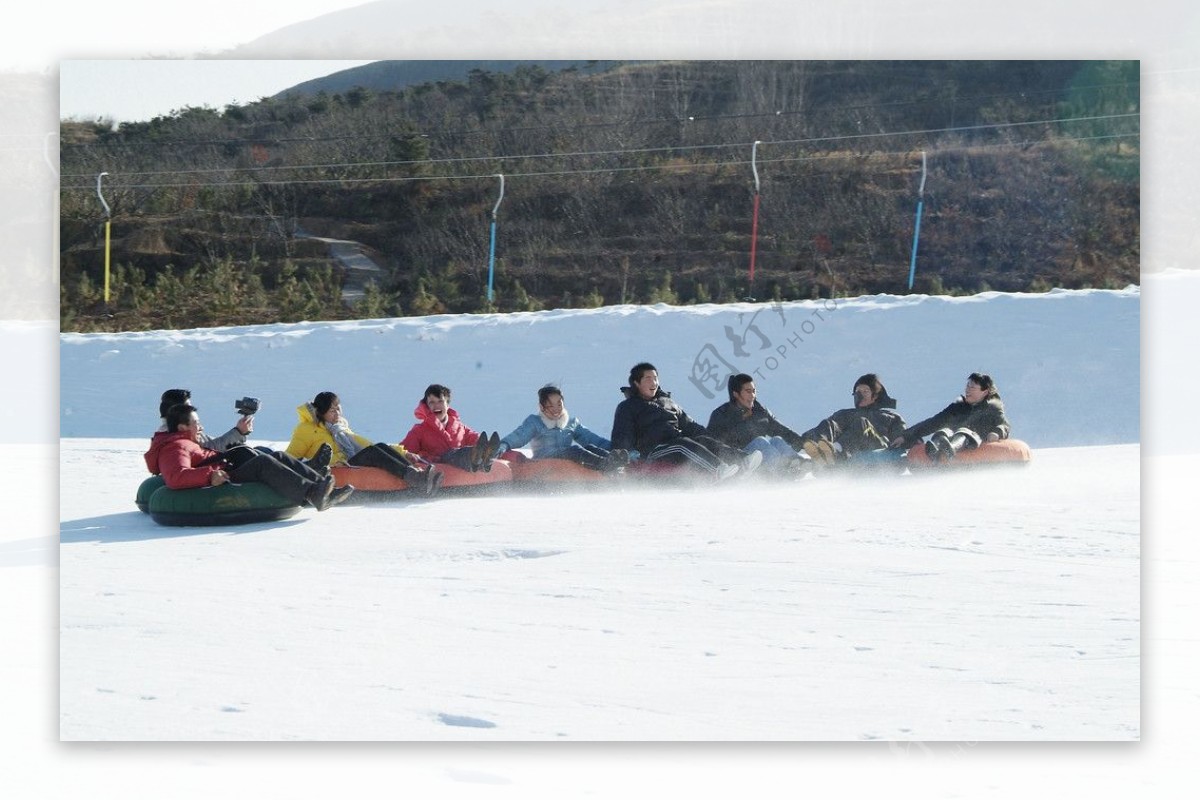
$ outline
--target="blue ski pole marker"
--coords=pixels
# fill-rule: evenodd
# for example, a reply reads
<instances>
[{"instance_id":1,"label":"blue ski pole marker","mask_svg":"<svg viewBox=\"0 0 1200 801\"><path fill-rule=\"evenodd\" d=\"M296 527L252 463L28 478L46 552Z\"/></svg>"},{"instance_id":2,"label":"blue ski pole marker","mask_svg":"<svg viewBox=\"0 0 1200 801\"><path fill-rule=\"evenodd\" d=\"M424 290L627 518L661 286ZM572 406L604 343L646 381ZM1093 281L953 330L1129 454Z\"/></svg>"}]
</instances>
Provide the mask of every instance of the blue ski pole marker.
<instances>
[{"instance_id":1,"label":"blue ski pole marker","mask_svg":"<svg viewBox=\"0 0 1200 801\"><path fill-rule=\"evenodd\" d=\"M912 290L914 282L921 220L923 209L923 194L927 173L926 152L921 150L922 168L921 179L919 187L913 240L910 263L910 269L908 281L908 291Z\"/></svg>"},{"instance_id":2,"label":"blue ski pole marker","mask_svg":"<svg viewBox=\"0 0 1200 801\"><path fill-rule=\"evenodd\" d=\"M487 299L491 302L494 296L494 268L497 221L497 214L504 195L504 178L503 174L496 174L500 181L500 185L499 196L492 210L492 219L490 229L490 238L489 253Z\"/></svg>"}]
</instances>

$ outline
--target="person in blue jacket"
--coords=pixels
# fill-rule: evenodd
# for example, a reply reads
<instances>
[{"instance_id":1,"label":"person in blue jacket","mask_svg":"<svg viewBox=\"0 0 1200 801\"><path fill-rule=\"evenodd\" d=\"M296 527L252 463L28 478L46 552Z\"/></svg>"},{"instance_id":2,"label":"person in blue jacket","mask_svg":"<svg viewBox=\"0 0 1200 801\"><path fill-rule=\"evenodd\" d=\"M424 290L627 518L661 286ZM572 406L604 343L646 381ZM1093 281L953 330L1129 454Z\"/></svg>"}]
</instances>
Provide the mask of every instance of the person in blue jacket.
<instances>
[{"instance_id":1,"label":"person in blue jacket","mask_svg":"<svg viewBox=\"0 0 1200 801\"><path fill-rule=\"evenodd\" d=\"M610 441L586 428L577 417L572 417L566 409L561 389L553 385L545 385L538 390L539 413L529 415L515 430L500 439L499 453L530 445L533 459L566 459L598 471L616 470L629 462L629 455L624 449L613 449Z\"/></svg>"}]
</instances>

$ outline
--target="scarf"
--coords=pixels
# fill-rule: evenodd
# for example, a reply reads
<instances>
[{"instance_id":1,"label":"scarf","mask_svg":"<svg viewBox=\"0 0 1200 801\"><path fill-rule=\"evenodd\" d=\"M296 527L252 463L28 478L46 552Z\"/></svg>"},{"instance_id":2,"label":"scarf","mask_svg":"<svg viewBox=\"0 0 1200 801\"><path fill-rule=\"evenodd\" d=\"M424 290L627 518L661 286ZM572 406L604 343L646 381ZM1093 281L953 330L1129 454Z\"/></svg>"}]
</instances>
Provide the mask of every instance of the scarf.
<instances>
[{"instance_id":1,"label":"scarf","mask_svg":"<svg viewBox=\"0 0 1200 801\"><path fill-rule=\"evenodd\" d=\"M558 418L550 418L540 411L539 406L539 417L546 426L551 429L565 429L570 419L569 413L564 405L562 413Z\"/></svg>"},{"instance_id":2,"label":"scarf","mask_svg":"<svg viewBox=\"0 0 1200 801\"><path fill-rule=\"evenodd\" d=\"M326 423L324 424L332 436L337 446L342 452L347 461L363 449L351 435L351 430L346 420L342 418L333 424Z\"/></svg>"}]
</instances>

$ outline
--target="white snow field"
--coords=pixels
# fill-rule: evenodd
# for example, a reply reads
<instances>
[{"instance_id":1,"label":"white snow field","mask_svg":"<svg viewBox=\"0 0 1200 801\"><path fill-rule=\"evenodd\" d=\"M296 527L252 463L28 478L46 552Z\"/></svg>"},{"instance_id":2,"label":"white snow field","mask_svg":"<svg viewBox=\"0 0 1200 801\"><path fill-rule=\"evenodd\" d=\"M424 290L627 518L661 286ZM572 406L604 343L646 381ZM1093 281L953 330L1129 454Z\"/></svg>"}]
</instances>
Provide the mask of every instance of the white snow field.
<instances>
[{"instance_id":1,"label":"white snow field","mask_svg":"<svg viewBox=\"0 0 1200 801\"><path fill-rule=\"evenodd\" d=\"M141 479L139 440L64 440L61 552L61 732L64 739L678 740L1126 740L1139 734L1138 448L1134 445L1043 450L1030 467L953 475L867 478L827 477L774 485L750 480L701 491L608 490L547 497L534 494L355 503L320 514L308 509L289 522L220 529L160 527L130 506L130 491Z\"/></svg>"},{"instance_id":2,"label":"white snow field","mask_svg":"<svg viewBox=\"0 0 1200 801\"><path fill-rule=\"evenodd\" d=\"M1127 290L939 298L886 296L801 303L673 308L664 306L61 337L60 570L60 734L64 740L889 740L1136 740L1140 734L1138 373L1140 291ZM284 445L298 404L324 389L339 391L356 430L378 440L399 441L427 382L447 383L468 425L507 432L533 409L538 385L561 381L569 410L606 435L630 365L645 358L657 364L664 385L702 423L724 395L717 385L731 367L757 375L761 400L799 430L846 403L855 376L877 370L911 423L942 409L974 369L995 375L1017 435L1035 448L1027 468L900 476L821 476L782 484L751 477L716 487L658 489L633 482L593 491L550 495L519 491L421 500L360 498L322 514L308 509L282 523L225 528L160 528L132 505L159 392L168 386L189 386L210 431L233 423L232 399L251 393L264 399L254 442Z\"/></svg>"}]
</instances>

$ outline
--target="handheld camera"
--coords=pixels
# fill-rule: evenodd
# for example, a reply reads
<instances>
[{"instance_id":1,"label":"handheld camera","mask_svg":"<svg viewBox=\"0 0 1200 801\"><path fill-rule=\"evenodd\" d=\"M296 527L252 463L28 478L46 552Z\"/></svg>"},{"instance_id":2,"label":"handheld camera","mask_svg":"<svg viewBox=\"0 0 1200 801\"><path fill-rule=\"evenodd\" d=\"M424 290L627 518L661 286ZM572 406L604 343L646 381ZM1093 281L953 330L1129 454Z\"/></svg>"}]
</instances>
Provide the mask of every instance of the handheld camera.
<instances>
[{"instance_id":1,"label":"handheld camera","mask_svg":"<svg viewBox=\"0 0 1200 801\"><path fill-rule=\"evenodd\" d=\"M253 415L259 411L260 407L260 402L258 398L250 397L244 397L235 401L235 407L239 414L246 416Z\"/></svg>"}]
</instances>

